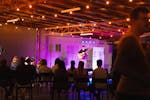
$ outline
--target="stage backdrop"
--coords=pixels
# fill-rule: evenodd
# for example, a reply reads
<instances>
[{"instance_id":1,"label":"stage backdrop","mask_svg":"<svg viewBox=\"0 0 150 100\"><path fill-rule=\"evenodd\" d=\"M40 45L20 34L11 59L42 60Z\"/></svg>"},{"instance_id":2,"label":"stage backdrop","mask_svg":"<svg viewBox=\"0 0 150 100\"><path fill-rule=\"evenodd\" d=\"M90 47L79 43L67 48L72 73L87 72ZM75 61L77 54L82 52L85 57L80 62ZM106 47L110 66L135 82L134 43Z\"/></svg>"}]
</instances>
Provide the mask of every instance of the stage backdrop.
<instances>
[{"instance_id":1,"label":"stage backdrop","mask_svg":"<svg viewBox=\"0 0 150 100\"><path fill-rule=\"evenodd\" d=\"M76 68L79 61L77 54L80 49L81 49L82 45L83 45L87 46L85 47L91 49L94 47L103 47L104 49L104 67L110 69L112 61L112 50L111 45L108 45L105 41L101 41L96 39L85 38L75 37L55 36L47 35L45 34L49 34L46 31L42 30L39 32L39 36L38 47L39 47L37 57L38 59L43 58L47 59L48 63L48 64L50 67L54 65L54 62L57 57L58 57L65 61L67 68L69 68L71 59L76 61Z\"/></svg>"}]
</instances>

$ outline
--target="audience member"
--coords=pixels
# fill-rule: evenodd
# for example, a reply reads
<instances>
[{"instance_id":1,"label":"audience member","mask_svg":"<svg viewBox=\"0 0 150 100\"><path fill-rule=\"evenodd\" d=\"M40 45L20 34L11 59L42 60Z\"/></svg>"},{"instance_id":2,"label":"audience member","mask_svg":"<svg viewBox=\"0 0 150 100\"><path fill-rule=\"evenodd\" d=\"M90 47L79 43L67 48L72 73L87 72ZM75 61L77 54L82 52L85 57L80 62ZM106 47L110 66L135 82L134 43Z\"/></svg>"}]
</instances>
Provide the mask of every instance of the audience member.
<instances>
[{"instance_id":1,"label":"audience member","mask_svg":"<svg viewBox=\"0 0 150 100\"><path fill-rule=\"evenodd\" d=\"M58 59L57 57L55 60L55 64L56 65L52 66L52 72L55 73L55 72L58 68L58 64L60 61L59 57Z\"/></svg>"},{"instance_id":2,"label":"audience member","mask_svg":"<svg viewBox=\"0 0 150 100\"><path fill-rule=\"evenodd\" d=\"M107 77L107 71L106 70L102 68L102 60L97 60L97 64L98 68L96 68L93 72L92 78L93 77L95 79L106 79ZM106 88L106 84L104 83L96 83L95 86L96 88L100 89L103 88L101 89Z\"/></svg>"},{"instance_id":3,"label":"audience member","mask_svg":"<svg viewBox=\"0 0 150 100\"><path fill-rule=\"evenodd\" d=\"M38 68L39 73L47 73L51 72L51 69L47 66L47 62L46 59L42 59L41 61L40 59L40 64Z\"/></svg>"},{"instance_id":4,"label":"audience member","mask_svg":"<svg viewBox=\"0 0 150 100\"><path fill-rule=\"evenodd\" d=\"M131 22L131 27L128 33L123 37L121 39L118 45L117 55L113 71L115 73L120 73L117 75L120 75L120 79L118 79L119 82L116 89L117 96L117 100L150 100L150 79L149 75L150 71L150 67L146 58L143 51L140 40L138 36L148 31L148 15L149 11L147 8L143 7L139 7L135 9L134 9L130 16Z\"/></svg>"}]
</instances>

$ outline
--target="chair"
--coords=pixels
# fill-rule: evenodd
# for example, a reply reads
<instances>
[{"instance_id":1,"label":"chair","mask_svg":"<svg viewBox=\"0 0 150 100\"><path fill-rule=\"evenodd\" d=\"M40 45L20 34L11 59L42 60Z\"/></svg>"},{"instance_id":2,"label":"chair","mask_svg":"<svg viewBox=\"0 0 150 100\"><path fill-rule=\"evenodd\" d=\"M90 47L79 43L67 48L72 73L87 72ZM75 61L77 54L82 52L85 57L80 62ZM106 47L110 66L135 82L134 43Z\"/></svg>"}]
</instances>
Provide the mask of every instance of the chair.
<instances>
[{"instance_id":1,"label":"chair","mask_svg":"<svg viewBox=\"0 0 150 100\"><path fill-rule=\"evenodd\" d=\"M109 94L108 96L109 88L107 82L107 78L102 79L98 78L92 78L92 85L93 91L95 94L95 89L98 93L97 94L97 99L100 100L101 100L100 98L101 94L102 91L106 90L107 94L106 93L107 97L107 100L108 100L109 96L108 98ZM102 99L103 100L103 96L102 94Z\"/></svg>"},{"instance_id":2,"label":"chair","mask_svg":"<svg viewBox=\"0 0 150 100\"><path fill-rule=\"evenodd\" d=\"M52 80L53 76L53 73L51 72L47 73L39 73L38 76L37 85L38 83L38 95L40 91L40 85L44 83L47 85L51 84L50 85L50 89L51 87Z\"/></svg>"},{"instance_id":3,"label":"chair","mask_svg":"<svg viewBox=\"0 0 150 100\"><path fill-rule=\"evenodd\" d=\"M87 78L77 78L75 84L75 88L77 92L78 96L78 100L80 100L81 96L80 98L80 94L81 90L88 91L89 91L89 86L88 85L89 79Z\"/></svg>"},{"instance_id":4,"label":"chair","mask_svg":"<svg viewBox=\"0 0 150 100\"><path fill-rule=\"evenodd\" d=\"M68 77L54 77L53 81L53 85L51 89L52 89L51 94L51 96L52 94L51 99L54 100L54 96L56 90L58 97L60 97L60 94L64 91L66 94L68 92L69 88L69 84ZM66 95L66 100L68 99ZM60 99L62 98L57 98Z\"/></svg>"}]
</instances>

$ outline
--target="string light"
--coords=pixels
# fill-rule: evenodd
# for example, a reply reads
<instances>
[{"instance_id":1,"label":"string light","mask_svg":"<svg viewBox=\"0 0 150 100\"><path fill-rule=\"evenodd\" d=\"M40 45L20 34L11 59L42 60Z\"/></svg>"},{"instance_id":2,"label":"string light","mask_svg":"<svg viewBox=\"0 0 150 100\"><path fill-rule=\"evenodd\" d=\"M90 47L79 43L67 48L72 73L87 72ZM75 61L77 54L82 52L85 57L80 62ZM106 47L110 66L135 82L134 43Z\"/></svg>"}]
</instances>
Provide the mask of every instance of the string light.
<instances>
[{"instance_id":1,"label":"string light","mask_svg":"<svg viewBox=\"0 0 150 100\"><path fill-rule=\"evenodd\" d=\"M121 29L118 29L118 32L121 32Z\"/></svg>"},{"instance_id":2,"label":"string light","mask_svg":"<svg viewBox=\"0 0 150 100\"><path fill-rule=\"evenodd\" d=\"M5 25L8 25L8 23L5 23Z\"/></svg>"},{"instance_id":3,"label":"string light","mask_svg":"<svg viewBox=\"0 0 150 100\"><path fill-rule=\"evenodd\" d=\"M129 22L130 20L130 18L126 18L126 21Z\"/></svg>"},{"instance_id":4,"label":"string light","mask_svg":"<svg viewBox=\"0 0 150 100\"><path fill-rule=\"evenodd\" d=\"M21 20L24 21L23 17Z\"/></svg>"},{"instance_id":5,"label":"string light","mask_svg":"<svg viewBox=\"0 0 150 100\"><path fill-rule=\"evenodd\" d=\"M30 28L27 29L30 30Z\"/></svg>"},{"instance_id":6,"label":"string light","mask_svg":"<svg viewBox=\"0 0 150 100\"><path fill-rule=\"evenodd\" d=\"M133 0L129 0L129 2L133 2Z\"/></svg>"},{"instance_id":7,"label":"string light","mask_svg":"<svg viewBox=\"0 0 150 100\"><path fill-rule=\"evenodd\" d=\"M99 38L100 39L102 39L101 35Z\"/></svg>"},{"instance_id":8,"label":"string light","mask_svg":"<svg viewBox=\"0 0 150 100\"><path fill-rule=\"evenodd\" d=\"M14 27L17 29L18 29L18 27Z\"/></svg>"},{"instance_id":9,"label":"string light","mask_svg":"<svg viewBox=\"0 0 150 100\"><path fill-rule=\"evenodd\" d=\"M122 35L126 34L124 33L126 32L122 32Z\"/></svg>"},{"instance_id":10,"label":"string light","mask_svg":"<svg viewBox=\"0 0 150 100\"><path fill-rule=\"evenodd\" d=\"M111 39L113 36L114 35L110 35Z\"/></svg>"},{"instance_id":11,"label":"string light","mask_svg":"<svg viewBox=\"0 0 150 100\"><path fill-rule=\"evenodd\" d=\"M96 23L94 23L93 26L96 26Z\"/></svg>"},{"instance_id":12,"label":"string light","mask_svg":"<svg viewBox=\"0 0 150 100\"><path fill-rule=\"evenodd\" d=\"M89 9L91 7L88 5L86 5L86 9Z\"/></svg>"},{"instance_id":13,"label":"string light","mask_svg":"<svg viewBox=\"0 0 150 100\"><path fill-rule=\"evenodd\" d=\"M43 14L42 19L45 19L45 16Z\"/></svg>"},{"instance_id":14,"label":"string light","mask_svg":"<svg viewBox=\"0 0 150 100\"><path fill-rule=\"evenodd\" d=\"M36 28L36 31L38 31L38 28Z\"/></svg>"},{"instance_id":15,"label":"string light","mask_svg":"<svg viewBox=\"0 0 150 100\"><path fill-rule=\"evenodd\" d=\"M15 10L20 11L20 9L18 8Z\"/></svg>"},{"instance_id":16,"label":"string light","mask_svg":"<svg viewBox=\"0 0 150 100\"><path fill-rule=\"evenodd\" d=\"M32 7L32 5L29 5L30 10Z\"/></svg>"},{"instance_id":17,"label":"string light","mask_svg":"<svg viewBox=\"0 0 150 100\"><path fill-rule=\"evenodd\" d=\"M54 17L58 17L58 15L56 14L54 14Z\"/></svg>"},{"instance_id":18,"label":"string light","mask_svg":"<svg viewBox=\"0 0 150 100\"><path fill-rule=\"evenodd\" d=\"M73 14L72 10L71 12L70 10L69 14Z\"/></svg>"},{"instance_id":19,"label":"string light","mask_svg":"<svg viewBox=\"0 0 150 100\"><path fill-rule=\"evenodd\" d=\"M12 23L15 24L15 21Z\"/></svg>"},{"instance_id":20,"label":"string light","mask_svg":"<svg viewBox=\"0 0 150 100\"><path fill-rule=\"evenodd\" d=\"M68 27L70 24L71 23L67 23Z\"/></svg>"},{"instance_id":21,"label":"string light","mask_svg":"<svg viewBox=\"0 0 150 100\"><path fill-rule=\"evenodd\" d=\"M109 5L111 3L108 1L106 1L106 5Z\"/></svg>"},{"instance_id":22,"label":"string light","mask_svg":"<svg viewBox=\"0 0 150 100\"><path fill-rule=\"evenodd\" d=\"M150 23L150 18L149 21Z\"/></svg>"},{"instance_id":23,"label":"string light","mask_svg":"<svg viewBox=\"0 0 150 100\"><path fill-rule=\"evenodd\" d=\"M113 23L110 21L107 23L110 25Z\"/></svg>"},{"instance_id":24,"label":"string light","mask_svg":"<svg viewBox=\"0 0 150 100\"><path fill-rule=\"evenodd\" d=\"M1 27L3 25L1 24L0 24Z\"/></svg>"},{"instance_id":25,"label":"string light","mask_svg":"<svg viewBox=\"0 0 150 100\"><path fill-rule=\"evenodd\" d=\"M32 18L33 18L33 15L29 16Z\"/></svg>"}]
</instances>

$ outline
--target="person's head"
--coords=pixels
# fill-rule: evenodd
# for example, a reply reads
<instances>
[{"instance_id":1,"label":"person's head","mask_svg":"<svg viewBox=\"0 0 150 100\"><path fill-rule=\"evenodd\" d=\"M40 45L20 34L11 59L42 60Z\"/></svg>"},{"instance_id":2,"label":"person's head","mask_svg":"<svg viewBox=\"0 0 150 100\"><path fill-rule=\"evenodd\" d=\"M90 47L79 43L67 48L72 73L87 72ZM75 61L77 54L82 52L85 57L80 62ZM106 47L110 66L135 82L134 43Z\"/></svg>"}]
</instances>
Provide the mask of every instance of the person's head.
<instances>
[{"instance_id":1,"label":"person's head","mask_svg":"<svg viewBox=\"0 0 150 100\"><path fill-rule=\"evenodd\" d=\"M28 57L26 57L25 62L26 65L31 65L31 59Z\"/></svg>"},{"instance_id":2,"label":"person's head","mask_svg":"<svg viewBox=\"0 0 150 100\"><path fill-rule=\"evenodd\" d=\"M7 66L7 60L5 59L1 59L0 62L0 66L3 67Z\"/></svg>"},{"instance_id":3,"label":"person's head","mask_svg":"<svg viewBox=\"0 0 150 100\"><path fill-rule=\"evenodd\" d=\"M55 65L59 63L61 61L59 60L61 59L57 58L55 60Z\"/></svg>"},{"instance_id":4,"label":"person's head","mask_svg":"<svg viewBox=\"0 0 150 100\"><path fill-rule=\"evenodd\" d=\"M101 60L97 60L97 66L100 67L102 66L102 60L100 59Z\"/></svg>"},{"instance_id":5,"label":"person's head","mask_svg":"<svg viewBox=\"0 0 150 100\"><path fill-rule=\"evenodd\" d=\"M41 65L47 65L47 63L46 59L42 59L41 61Z\"/></svg>"},{"instance_id":6,"label":"person's head","mask_svg":"<svg viewBox=\"0 0 150 100\"><path fill-rule=\"evenodd\" d=\"M18 56L14 56L12 59L11 66L13 67L15 67L19 66L20 62L20 60Z\"/></svg>"},{"instance_id":7,"label":"person's head","mask_svg":"<svg viewBox=\"0 0 150 100\"><path fill-rule=\"evenodd\" d=\"M82 49L83 50L85 50L85 46L83 44Z\"/></svg>"},{"instance_id":8,"label":"person's head","mask_svg":"<svg viewBox=\"0 0 150 100\"><path fill-rule=\"evenodd\" d=\"M58 63L58 68L62 70L66 70L65 63L65 62L60 60Z\"/></svg>"},{"instance_id":9,"label":"person's head","mask_svg":"<svg viewBox=\"0 0 150 100\"><path fill-rule=\"evenodd\" d=\"M84 62L82 61L80 61L78 65L78 69L81 70L85 69L84 68Z\"/></svg>"},{"instance_id":10,"label":"person's head","mask_svg":"<svg viewBox=\"0 0 150 100\"><path fill-rule=\"evenodd\" d=\"M136 30L136 35L138 35L138 36L143 34L144 33L148 32L149 30L149 20L148 16L149 12L149 9L145 7L138 7L136 8L132 11L130 15L131 27L135 28L134 29L135 32Z\"/></svg>"}]
</instances>

